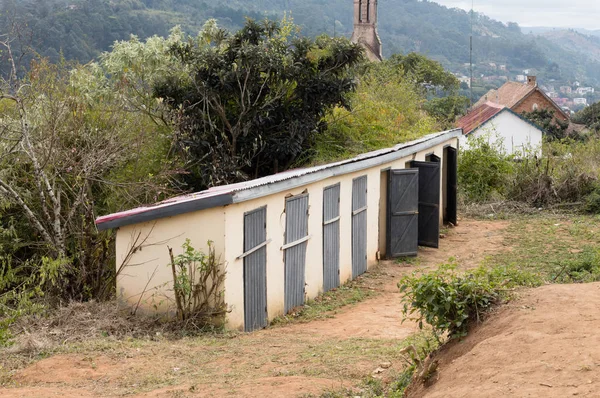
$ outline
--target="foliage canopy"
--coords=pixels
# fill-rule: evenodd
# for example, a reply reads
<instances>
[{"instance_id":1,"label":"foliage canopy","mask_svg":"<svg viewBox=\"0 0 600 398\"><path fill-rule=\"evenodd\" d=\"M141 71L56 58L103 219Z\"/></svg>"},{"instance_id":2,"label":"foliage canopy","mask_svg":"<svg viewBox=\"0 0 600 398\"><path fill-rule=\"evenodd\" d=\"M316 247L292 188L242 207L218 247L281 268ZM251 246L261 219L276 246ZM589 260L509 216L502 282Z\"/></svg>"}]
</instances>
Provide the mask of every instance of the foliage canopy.
<instances>
[{"instance_id":1,"label":"foliage canopy","mask_svg":"<svg viewBox=\"0 0 600 398\"><path fill-rule=\"evenodd\" d=\"M285 21L281 26L278 22L248 20L240 31L231 34L217 27L213 20L208 22L198 37L171 45L171 51L190 72L193 79L170 76L155 85L155 96L169 105L177 127L177 142L179 150L188 157L190 169L188 184L197 189L263 176L287 169L309 146L323 126L321 121L327 110L336 105L347 106L345 94L353 90L356 85L350 70L362 60L362 48L342 38L334 39L323 36L314 40L295 36L293 26Z\"/></svg>"}]
</instances>

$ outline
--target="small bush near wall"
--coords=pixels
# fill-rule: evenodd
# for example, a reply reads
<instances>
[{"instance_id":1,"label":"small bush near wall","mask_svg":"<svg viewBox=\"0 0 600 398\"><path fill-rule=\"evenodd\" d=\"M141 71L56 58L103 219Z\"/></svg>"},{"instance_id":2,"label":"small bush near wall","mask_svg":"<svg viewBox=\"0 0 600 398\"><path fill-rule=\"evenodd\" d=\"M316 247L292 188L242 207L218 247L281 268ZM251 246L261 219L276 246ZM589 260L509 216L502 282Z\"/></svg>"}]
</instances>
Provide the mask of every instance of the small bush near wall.
<instances>
[{"instance_id":1,"label":"small bush near wall","mask_svg":"<svg viewBox=\"0 0 600 398\"><path fill-rule=\"evenodd\" d=\"M223 287L225 279L225 273L220 258L216 256L213 243L209 241L207 254L193 248L188 238L183 245L183 253L175 256L172 248L168 248L171 260L170 264L173 274L173 291L175 299L178 319L185 322L195 322L202 326L208 324L222 323L224 316L227 312L227 306L224 300L224 294Z\"/></svg>"}]
</instances>

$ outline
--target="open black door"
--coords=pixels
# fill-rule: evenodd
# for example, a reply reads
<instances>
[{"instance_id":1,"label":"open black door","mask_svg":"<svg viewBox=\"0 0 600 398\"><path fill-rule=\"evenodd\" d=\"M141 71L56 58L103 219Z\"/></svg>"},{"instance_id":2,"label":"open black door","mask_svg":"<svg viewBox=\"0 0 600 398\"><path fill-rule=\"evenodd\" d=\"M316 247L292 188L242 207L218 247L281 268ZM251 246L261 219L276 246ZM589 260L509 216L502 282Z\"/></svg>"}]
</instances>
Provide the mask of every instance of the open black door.
<instances>
[{"instance_id":1,"label":"open black door","mask_svg":"<svg viewBox=\"0 0 600 398\"><path fill-rule=\"evenodd\" d=\"M452 223L453 225L457 225L457 149L452 147L447 147L445 153L447 160L447 182L446 180L447 187L446 192L447 196L446 200L445 219L445 223Z\"/></svg>"},{"instance_id":2,"label":"open black door","mask_svg":"<svg viewBox=\"0 0 600 398\"><path fill-rule=\"evenodd\" d=\"M418 207L419 211L418 220L418 245L423 246L437 248L439 247L440 213L440 162L428 162L412 161L410 166L419 170L419 183L418 194L419 202Z\"/></svg>"},{"instance_id":3,"label":"open black door","mask_svg":"<svg viewBox=\"0 0 600 398\"><path fill-rule=\"evenodd\" d=\"M418 249L418 212L419 202L418 198L419 178L419 169L405 169L403 170L390 170L388 182L387 214L387 239L386 246L387 258L395 258L407 256L416 256Z\"/></svg>"}]
</instances>

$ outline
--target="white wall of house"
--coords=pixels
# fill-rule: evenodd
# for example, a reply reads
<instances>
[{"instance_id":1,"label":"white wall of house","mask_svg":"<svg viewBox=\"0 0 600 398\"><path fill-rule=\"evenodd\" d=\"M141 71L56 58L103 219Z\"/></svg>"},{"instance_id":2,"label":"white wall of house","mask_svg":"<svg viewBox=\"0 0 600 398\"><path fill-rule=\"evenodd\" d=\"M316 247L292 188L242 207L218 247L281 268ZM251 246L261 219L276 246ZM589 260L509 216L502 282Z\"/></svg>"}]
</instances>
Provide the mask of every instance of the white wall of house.
<instances>
[{"instance_id":1,"label":"white wall of house","mask_svg":"<svg viewBox=\"0 0 600 398\"><path fill-rule=\"evenodd\" d=\"M506 110L504 110L494 118L485 123L467 135L463 135L460 140L461 147L465 149L469 149L469 141L474 137L484 137L491 144L499 146L501 145L504 153L521 156L526 152L540 154L543 140L543 133L540 129L525 121L516 115Z\"/></svg>"}]
</instances>

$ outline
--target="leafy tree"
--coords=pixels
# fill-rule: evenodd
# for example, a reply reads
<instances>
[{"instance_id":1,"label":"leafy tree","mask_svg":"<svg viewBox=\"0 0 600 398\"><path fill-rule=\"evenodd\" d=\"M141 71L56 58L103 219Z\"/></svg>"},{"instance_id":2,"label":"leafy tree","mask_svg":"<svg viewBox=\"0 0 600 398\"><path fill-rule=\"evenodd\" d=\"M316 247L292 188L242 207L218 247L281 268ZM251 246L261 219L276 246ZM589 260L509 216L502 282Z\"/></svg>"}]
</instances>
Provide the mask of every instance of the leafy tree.
<instances>
[{"instance_id":1,"label":"leafy tree","mask_svg":"<svg viewBox=\"0 0 600 398\"><path fill-rule=\"evenodd\" d=\"M231 34L217 27L214 21L208 22L198 37L172 46L172 51L190 71L192 79L171 76L155 86L155 96L169 104L177 124L177 142L180 151L188 156L191 173L187 181L196 189L263 176L287 169L309 146L322 127L321 120L329 108L338 104L346 105L345 94L353 90L356 85L349 69L362 60L362 49L343 38L334 39L323 36L314 40L294 36L294 28L288 21L281 24L272 21L256 22L249 19L240 31Z\"/></svg>"},{"instance_id":2,"label":"leafy tree","mask_svg":"<svg viewBox=\"0 0 600 398\"><path fill-rule=\"evenodd\" d=\"M0 201L0 278L5 280L0 287L0 317L8 306L4 299L26 291L42 292L51 298L70 299L108 298L114 293L115 263L112 257L112 233L99 233L94 225L96 217L109 211L116 211L143 202L160 200L165 193L171 192L169 162L165 162L169 142L159 135L152 120L129 108L122 91L112 91L94 84L99 81L92 67L75 67L63 63L54 65L45 60L33 62L30 72L20 79L14 68L9 79L1 81L0 90Z\"/></svg>"},{"instance_id":3,"label":"leafy tree","mask_svg":"<svg viewBox=\"0 0 600 398\"><path fill-rule=\"evenodd\" d=\"M600 132L600 102L597 102L588 107L585 108L579 112L572 118L575 123L584 124L588 128L596 132Z\"/></svg>"},{"instance_id":4,"label":"leafy tree","mask_svg":"<svg viewBox=\"0 0 600 398\"><path fill-rule=\"evenodd\" d=\"M316 144L311 150L311 160L319 163L337 160L358 155L365 152L392 146L430 133L437 128L436 121L422 110L422 106L425 101L422 91L411 81L406 78L402 70L386 62L370 66L359 77L360 82L355 93L348 95L349 108L338 106L328 113L326 120L328 127L326 131L316 137Z\"/></svg>"},{"instance_id":5,"label":"leafy tree","mask_svg":"<svg viewBox=\"0 0 600 398\"><path fill-rule=\"evenodd\" d=\"M459 81L453 74L449 72L438 62L419 54L412 52L405 56L400 54L393 54L387 62L394 66L400 68L404 71L406 78L412 80L415 84L420 85L425 89L430 90L439 87L446 91L456 91L459 87Z\"/></svg>"},{"instance_id":6,"label":"leafy tree","mask_svg":"<svg viewBox=\"0 0 600 398\"><path fill-rule=\"evenodd\" d=\"M470 101L467 97L455 95L438 98L433 98L424 104L424 109L433 117L441 123L444 128L448 128L455 127L454 123L460 116L464 115L469 106Z\"/></svg>"},{"instance_id":7,"label":"leafy tree","mask_svg":"<svg viewBox=\"0 0 600 398\"><path fill-rule=\"evenodd\" d=\"M549 140L561 139L565 137L568 127L568 123L554 118L554 113L552 110L540 108L531 112L523 112L522 115L529 120L540 127L546 134L546 138Z\"/></svg>"},{"instance_id":8,"label":"leafy tree","mask_svg":"<svg viewBox=\"0 0 600 398\"><path fill-rule=\"evenodd\" d=\"M431 99L424 104L424 109L433 117L440 122L443 128L448 128L452 127L457 117L465 113L469 103L466 97L458 95L460 86L459 81L453 74L448 71L438 62L417 53L410 53L405 56L400 54L396 54L386 61L393 68L397 69L402 72L402 78L414 84L417 90L422 92Z\"/></svg>"}]
</instances>

